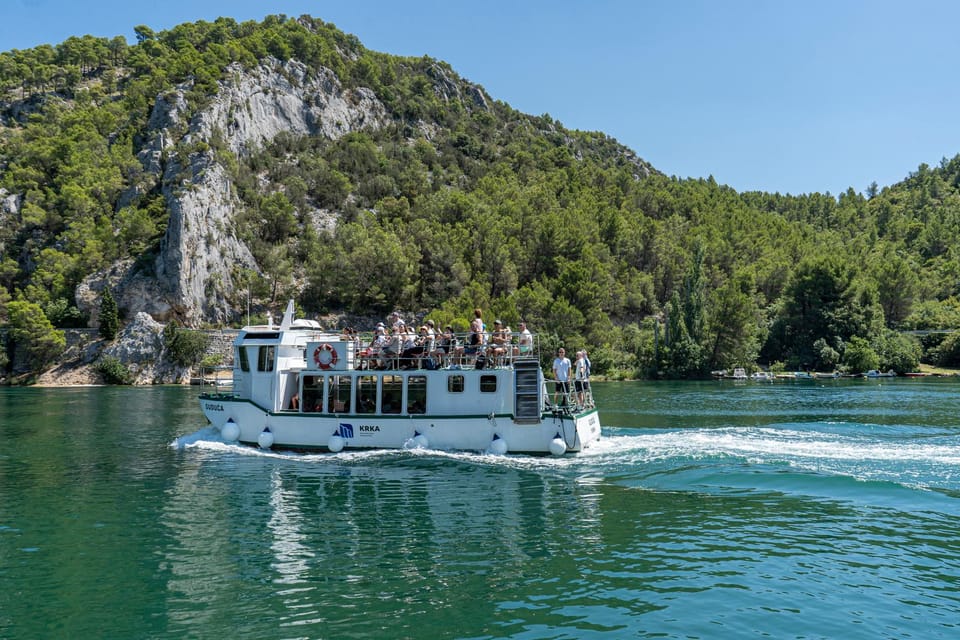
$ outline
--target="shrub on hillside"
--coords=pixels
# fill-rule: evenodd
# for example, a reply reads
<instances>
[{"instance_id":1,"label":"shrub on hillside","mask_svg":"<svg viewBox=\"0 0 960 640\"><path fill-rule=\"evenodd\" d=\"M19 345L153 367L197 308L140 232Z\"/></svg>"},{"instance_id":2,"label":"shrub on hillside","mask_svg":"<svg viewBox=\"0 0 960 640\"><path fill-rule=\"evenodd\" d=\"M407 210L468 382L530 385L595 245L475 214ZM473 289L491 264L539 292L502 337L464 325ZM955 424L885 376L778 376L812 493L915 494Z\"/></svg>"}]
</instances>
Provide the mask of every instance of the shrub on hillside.
<instances>
[{"instance_id":1,"label":"shrub on hillside","mask_svg":"<svg viewBox=\"0 0 960 640\"><path fill-rule=\"evenodd\" d=\"M98 360L94 366L95 370L99 373L107 384L120 385L131 385L134 381L134 377L126 366L118 359L112 356L103 356Z\"/></svg>"}]
</instances>

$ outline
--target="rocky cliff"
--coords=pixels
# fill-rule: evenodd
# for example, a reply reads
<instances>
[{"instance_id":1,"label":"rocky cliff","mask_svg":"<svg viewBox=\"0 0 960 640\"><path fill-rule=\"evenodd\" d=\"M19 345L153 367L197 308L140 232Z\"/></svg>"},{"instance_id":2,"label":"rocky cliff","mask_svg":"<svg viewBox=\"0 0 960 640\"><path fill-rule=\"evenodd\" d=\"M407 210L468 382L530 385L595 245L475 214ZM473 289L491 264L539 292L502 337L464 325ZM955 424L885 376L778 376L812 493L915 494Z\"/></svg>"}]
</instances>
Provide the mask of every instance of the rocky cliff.
<instances>
[{"instance_id":1,"label":"rocky cliff","mask_svg":"<svg viewBox=\"0 0 960 640\"><path fill-rule=\"evenodd\" d=\"M251 71L235 65L208 106L189 118L186 94L191 89L189 83L157 98L139 157L145 171L144 179L121 198L121 204L159 186L171 213L158 256L152 264L142 265L127 260L85 279L77 289L77 304L95 326L100 292L109 284L126 318L144 311L158 321L174 319L186 326L230 322L240 314L231 306L229 293L239 288L238 277L242 270L260 271L251 251L238 236L233 220L241 205L234 192L232 182L218 154L231 153L241 157L252 152L281 132L337 138L355 130L381 128L388 120L385 107L368 88L344 89L332 71L311 72L300 62L268 59Z\"/></svg>"}]
</instances>

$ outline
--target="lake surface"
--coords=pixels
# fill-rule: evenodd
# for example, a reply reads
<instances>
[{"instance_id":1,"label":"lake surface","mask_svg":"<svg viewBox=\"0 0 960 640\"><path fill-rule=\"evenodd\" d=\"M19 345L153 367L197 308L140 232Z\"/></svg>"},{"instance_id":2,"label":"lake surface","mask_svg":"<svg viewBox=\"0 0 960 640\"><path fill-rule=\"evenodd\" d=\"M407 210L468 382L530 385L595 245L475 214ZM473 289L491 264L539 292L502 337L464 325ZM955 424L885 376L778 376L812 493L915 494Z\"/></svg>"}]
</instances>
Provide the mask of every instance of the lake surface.
<instances>
[{"instance_id":1,"label":"lake surface","mask_svg":"<svg viewBox=\"0 0 960 640\"><path fill-rule=\"evenodd\" d=\"M605 439L587 453L557 459L415 451L324 455L277 454L224 444L206 427L191 388L0 389L0 638L856 638L960 638L960 381L946 379L745 384L721 383L595 383Z\"/></svg>"}]
</instances>

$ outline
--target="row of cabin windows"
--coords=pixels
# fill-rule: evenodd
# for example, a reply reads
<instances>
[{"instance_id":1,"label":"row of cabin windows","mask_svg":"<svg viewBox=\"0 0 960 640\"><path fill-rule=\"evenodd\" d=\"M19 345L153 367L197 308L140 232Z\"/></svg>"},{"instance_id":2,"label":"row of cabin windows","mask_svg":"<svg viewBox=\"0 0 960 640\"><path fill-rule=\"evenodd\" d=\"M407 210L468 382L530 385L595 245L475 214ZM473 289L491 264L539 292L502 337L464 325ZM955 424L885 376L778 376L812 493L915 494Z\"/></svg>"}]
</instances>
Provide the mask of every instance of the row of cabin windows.
<instances>
[{"instance_id":1,"label":"row of cabin windows","mask_svg":"<svg viewBox=\"0 0 960 640\"><path fill-rule=\"evenodd\" d=\"M271 345L269 346L247 346L239 348L239 357L240 367L243 372L250 372L250 352L255 352L258 372L270 372L274 371L276 347ZM496 392L496 377L491 375L485 375L480 377L480 392ZM454 393L463 392L463 375L453 375L448 378L448 391Z\"/></svg>"},{"instance_id":2,"label":"row of cabin windows","mask_svg":"<svg viewBox=\"0 0 960 640\"><path fill-rule=\"evenodd\" d=\"M353 376L347 375L329 374L325 375L304 375L301 400L292 402L289 408L307 413L405 414L425 414L427 407L427 380L425 376L412 375L405 378L395 374L377 374ZM447 390L451 393L463 393L465 388L464 376L459 373L447 376ZM480 392L495 392L497 387L497 376L484 374L480 379Z\"/></svg>"}]
</instances>

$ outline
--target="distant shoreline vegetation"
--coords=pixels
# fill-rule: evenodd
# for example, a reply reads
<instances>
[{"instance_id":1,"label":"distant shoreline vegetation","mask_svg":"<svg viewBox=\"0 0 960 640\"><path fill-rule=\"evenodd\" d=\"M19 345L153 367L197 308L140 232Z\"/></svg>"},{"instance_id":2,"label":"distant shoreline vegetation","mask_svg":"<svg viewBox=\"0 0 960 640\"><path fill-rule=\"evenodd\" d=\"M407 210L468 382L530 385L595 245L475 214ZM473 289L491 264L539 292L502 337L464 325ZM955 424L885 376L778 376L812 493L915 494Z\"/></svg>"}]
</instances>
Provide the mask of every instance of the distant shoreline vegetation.
<instances>
[{"instance_id":1,"label":"distant shoreline vegetation","mask_svg":"<svg viewBox=\"0 0 960 640\"><path fill-rule=\"evenodd\" d=\"M295 297L306 316L337 312L380 316L400 307L464 329L475 306L515 327L522 318L550 344L590 350L594 373L611 378L706 378L712 370L759 364L793 370L915 370L921 365L960 366L960 334L907 335L903 330L960 329L960 155L919 169L889 188L794 196L756 192L740 193L713 180L668 178L604 133L568 130L548 115L524 115L458 76L448 64L428 57L399 57L367 50L358 39L312 17L269 16L260 22L202 21L159 31L138 25L136 44L122 38L71 37L62 43L0 53L0 319L9 329L0 369L8 369L14 348L28 349L38 370L48 365L59 327L86 326L98 300L81 304L76 293L83 280L131 260L142 277L158 278L154 265L168 231L171 199L190 190L203 166L222 166L232 199L231 221L201 230L209 244L234 236L248 248L257 268L236 268L232 284L212 280L206 285L240 324L248 306L261 315ZM388 114L385 126L359 128L337 138L283 131L259 148L237 155L228 129L198 137L189 120L215 104L223 81L264 64L284 75L289 60L304 64L309 73L333 72L342 87L370 90ZM146 147L158 97L183 98L184 120L169 126L169 145L155 153ZM146 170L148 160L168 170L160 181ZM130 322L121 303L119 323Z\"/></svg>"}]
</instances>

